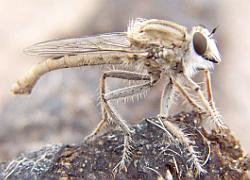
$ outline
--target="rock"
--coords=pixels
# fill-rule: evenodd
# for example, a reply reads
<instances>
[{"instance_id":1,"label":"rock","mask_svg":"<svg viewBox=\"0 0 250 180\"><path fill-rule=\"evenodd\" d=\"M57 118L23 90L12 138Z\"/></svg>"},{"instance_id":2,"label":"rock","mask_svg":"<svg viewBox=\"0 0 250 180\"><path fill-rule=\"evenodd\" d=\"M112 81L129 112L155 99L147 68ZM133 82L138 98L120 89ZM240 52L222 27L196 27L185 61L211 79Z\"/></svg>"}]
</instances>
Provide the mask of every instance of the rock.
<instances>
[{"instance_id":1,"label":"rock","mask_svg":"<svg viewBox=\"0 0 250 180\"><path fill-rule=\"evenodd\" d=\"M0 177L11 179L94 179L131 179L226 179L247 179L249 168L250 170L250 157L245 155L238 140L234 137L229 129L225 129L218 132L213 131L209 133L204 129L198 126L201 119L200 115L194 112L188 113L181 113L167 120L180 129L188 140L187 144L183 143L175 137L171 139L159 124L157 118L153 118L145 119L133 127L133 154L131 162L127 164L127 172L123 171L116 174L113 173L113 169L120 159L122 151L123 136L121 131L115 129L104 133L90 143L85 143L77 145L47 145L43 148L34 152L22 154L12 161L0 164Z\"/></svg>"}]
</instances>

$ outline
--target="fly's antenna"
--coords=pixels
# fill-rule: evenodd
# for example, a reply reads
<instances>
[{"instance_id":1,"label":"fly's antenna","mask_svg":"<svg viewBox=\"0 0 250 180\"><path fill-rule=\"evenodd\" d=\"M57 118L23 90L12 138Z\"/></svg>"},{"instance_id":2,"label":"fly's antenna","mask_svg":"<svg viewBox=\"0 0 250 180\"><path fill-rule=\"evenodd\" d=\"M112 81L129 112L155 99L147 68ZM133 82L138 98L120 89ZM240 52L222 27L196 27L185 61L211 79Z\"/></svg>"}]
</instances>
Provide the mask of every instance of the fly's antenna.
<instances>
[{"instance_id":1,"label":"fly's antenna","mask_svg":"<svg viewBox=\"0 0 250 180\"><path fill-rule=\"evenodd\" d=\"M217 26L213 28L209 35L209 37L213 36L217 30L219 26Z\"/></svg>"}]
</instances>

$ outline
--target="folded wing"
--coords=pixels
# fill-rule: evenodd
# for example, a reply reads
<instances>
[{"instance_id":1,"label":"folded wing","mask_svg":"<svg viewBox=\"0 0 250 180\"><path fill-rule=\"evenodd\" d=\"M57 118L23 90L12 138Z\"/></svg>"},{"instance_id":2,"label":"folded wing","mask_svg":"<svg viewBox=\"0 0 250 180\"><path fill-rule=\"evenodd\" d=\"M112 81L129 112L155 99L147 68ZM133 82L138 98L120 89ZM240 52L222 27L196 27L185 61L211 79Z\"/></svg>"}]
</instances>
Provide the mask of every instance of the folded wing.
<instances>
[{"instance_id":1,"label":"folded wing","mask_svg":"<svg viewBox=\"0 0 250 180\"><path fill-rule=\"evenodd\" d=\"M25 53L31 55L35 55L49 57L55 57L67 55L76 55L84 53L99 52L111 51L120 52L126 52L130 53L135 51L130 48L130 44L128 40L127 35L125 32L118 32L116 33L102 34L100 35L84 37L75 38L67 39L63 39L48 41L43 42L35 44L29 47L24 50Z\"/></svg>"}]
</instances>

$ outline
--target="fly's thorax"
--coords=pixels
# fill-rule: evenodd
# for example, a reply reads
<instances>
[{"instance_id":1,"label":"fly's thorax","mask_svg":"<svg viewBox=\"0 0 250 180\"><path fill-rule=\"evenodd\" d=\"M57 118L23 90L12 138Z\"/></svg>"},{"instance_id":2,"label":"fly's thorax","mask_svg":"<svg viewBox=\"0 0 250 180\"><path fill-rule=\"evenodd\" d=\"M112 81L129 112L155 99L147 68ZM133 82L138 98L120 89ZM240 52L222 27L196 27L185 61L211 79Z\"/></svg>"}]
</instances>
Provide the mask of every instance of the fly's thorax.
<instances>
[{"instance_id":1,"label":"fly's thorax","mask_svg":"<svg viewBox=\"0 0 250 180\"><path fill-rule=\"evenodd\" d=\"M152 45L146 49L147 54L147 58L146 58L144 63L146 67L150 67L150 66L155 68L162 69L160 68L164 66L164 65L169 64L164 57L166 54L165 50L164 52L164 48L165 47L156 45Z\"/></svg>"},{"instance_id":2,"label":"fly's thorax","mask_svg":"<svg viewBox=\"0 0 250 180\"><path fill-rule=\"evenodd\" d=\"M128 26L127 36L129 41L131 45L141 48L145 48L149 46L150 45L155 45L168 47L173 45L173 44L178 47L182 46L182 45L185 40L187 32L185 27L179 25L172 22L153 19L149 20L141 19L131 20L129 27Z\"/></svg>"},{"instance_id":3,"label":"fly's thorax","mask_svg":"<svg viewBox=\"0 0 250 180\"><path fill-rule=\"evenodd\" d=\"M181 60L185 51L185 45L184 43L182 47L179 47L163 48L163 58L166 64L170 64L178 62L181 62Z\"/></svg>"}]
</instances>

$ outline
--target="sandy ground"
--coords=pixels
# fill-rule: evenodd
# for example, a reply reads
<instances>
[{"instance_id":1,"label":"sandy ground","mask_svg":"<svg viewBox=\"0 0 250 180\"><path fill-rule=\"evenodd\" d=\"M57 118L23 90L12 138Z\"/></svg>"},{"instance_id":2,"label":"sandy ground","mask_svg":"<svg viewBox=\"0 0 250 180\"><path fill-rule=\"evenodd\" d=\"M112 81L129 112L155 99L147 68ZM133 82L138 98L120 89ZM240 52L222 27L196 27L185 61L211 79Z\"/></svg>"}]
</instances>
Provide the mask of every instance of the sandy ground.
<instances>
[{"instance_id":1,"label":"sandy ground","mask_svg":"<svg viewBox=\"0 0 250 180\"><path fill-rule=\"evenodd\" d=\"M35 1L29 0L22 1L12 0L6 1L0 0L0 83L0 160L6 160L25 150L40 147L48 143L77 143L97 124L99 116L97 97L98 78L100 74L100 70L87 69L65 70L51 73L43 78L35 88L32 96L14 97L9 94L10 85L33 64L39 62L43 58L28 56L23 53L24 48L36 42L51 39L125 30L129 20L136 17L155 18L171 20L190 27L196 24L204 24L210 29L219 24L219 28L215 35L222 53L223 61L215 70L213 74L213 87L217 105L225 120L242 142L244 148L249 151L250 147L249 135L250 115L249 72L250 42L249 36L250 26L247 19L250 14L249 8L250 4L247 0L238 2L230 1L211 1L207 0L197 1L174 1L162 0L152 2L148 0L142 4L139 0L134 1L90 0L59 1L55 0L39 0ZM136 120L158 113L160 91L156 89L150 93L145 101L120 107L120 111L129 119Z\"/></svg>"}]
</instances>

